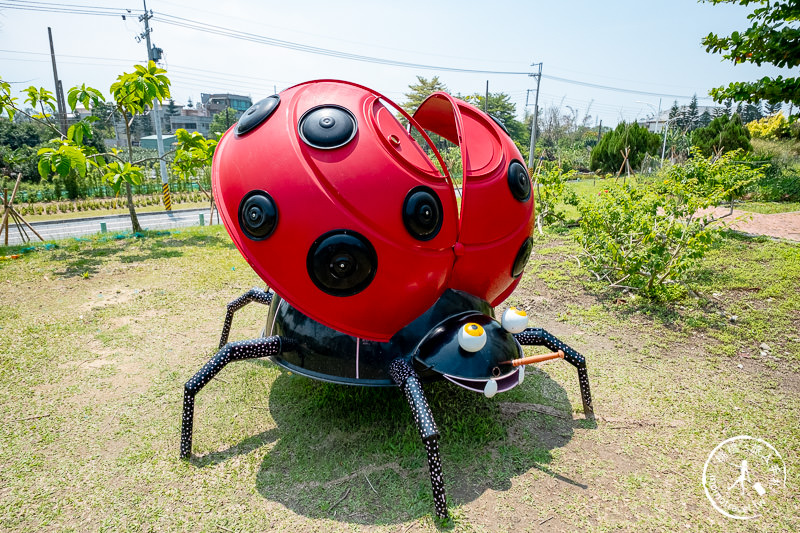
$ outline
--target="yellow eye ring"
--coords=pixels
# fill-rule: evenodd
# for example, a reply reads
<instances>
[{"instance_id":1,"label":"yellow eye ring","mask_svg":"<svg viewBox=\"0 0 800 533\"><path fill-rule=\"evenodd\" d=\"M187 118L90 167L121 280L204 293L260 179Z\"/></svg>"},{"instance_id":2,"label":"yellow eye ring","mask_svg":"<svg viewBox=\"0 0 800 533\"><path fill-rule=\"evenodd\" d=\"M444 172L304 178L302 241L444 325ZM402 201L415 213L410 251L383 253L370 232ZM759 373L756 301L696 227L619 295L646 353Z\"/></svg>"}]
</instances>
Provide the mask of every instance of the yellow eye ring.
<instances>
[{"instance_id":1,"label":"yellow eye ring","mask_svg":"<svg viewBox=\"0 0 800 533\"><path fill-rule=\"evenodd\" d=\"M528 317L526 311L514 307L509 307L504 312L501 318L501 326L507 331L512 334L524 331L528 323Z\"/></svg>"},{"instance_id":2,"label":"yellow eye ring","mask_svg":"<svg viewBox=\"0 0 800 533\"><path fill-rule=\"evenodd\" d=\"M475 337L479 337L484 335L484 331L483 327L476 323L469 323L464 326L465 333L471 336Z\"/></svg>"}]
</instances>

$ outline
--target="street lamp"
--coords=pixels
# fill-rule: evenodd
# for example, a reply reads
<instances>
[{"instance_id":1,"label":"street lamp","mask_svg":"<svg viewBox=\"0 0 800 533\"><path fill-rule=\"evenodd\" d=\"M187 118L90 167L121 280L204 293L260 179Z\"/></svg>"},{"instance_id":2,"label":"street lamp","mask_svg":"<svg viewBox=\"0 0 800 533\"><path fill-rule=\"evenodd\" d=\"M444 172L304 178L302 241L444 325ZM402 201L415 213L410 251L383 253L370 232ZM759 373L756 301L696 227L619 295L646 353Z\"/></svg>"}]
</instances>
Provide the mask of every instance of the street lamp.
<instances>
[{"instance_id":1,"label":"street lamp","mask_svg":"<svg viewBox=\"0 0 800 533\"><path fill-rule=\"evenodd\" d=\"M647 102L641 101L636 101L636 103L639 103L644 104L650 107L656 114L656 122L655 126L656 132L658 126L660 117L661 109L661 99L659 99L659 105L657 111L655 107L655 106Z\"/></svg>"},{"instance_id":2,"label":"street lamp","mask_svg":"<svg viewBox=\"0 0 800 533\"><path fill-rule=\"evenodd\" d=\"M679 118L678 116L674 116L676 117L669 118L665 121L664 128L663 140L661 158L661 166L663 169L663 164L665 153L666 141L668 128L670 123Z\"/></svg>"}]
</instances>

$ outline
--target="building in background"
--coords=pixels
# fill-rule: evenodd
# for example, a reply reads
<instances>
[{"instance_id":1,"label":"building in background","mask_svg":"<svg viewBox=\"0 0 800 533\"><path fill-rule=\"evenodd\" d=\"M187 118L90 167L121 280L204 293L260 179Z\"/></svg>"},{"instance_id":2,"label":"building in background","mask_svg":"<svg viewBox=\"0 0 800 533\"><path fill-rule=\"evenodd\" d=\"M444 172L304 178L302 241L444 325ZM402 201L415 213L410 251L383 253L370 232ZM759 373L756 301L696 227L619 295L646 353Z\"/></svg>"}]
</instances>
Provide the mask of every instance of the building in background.
<instances>
[{"instance_id":1,"label":"building in background","mask_svg":"<svg viewBox=\"0 0 800 533\"><path fill-rule=\"evenodd\" d=\"M252 100L249 96L239 95L226 93L222 94L215 94L201 93L201 102L203 106L207 111L210 117L218 113L223 112L230 107L237 111L237 115L234 120L238 120L242 113L243 113L253 105Z\"/></svg>"},{"instance_id":2,"label":"building in background","mask_svg":"<svg viewBox=\"0 0 800 533\"><path fill-rule=\"evenodd\" d=\"M139 144L142 148L151 149L157 149L157 135L149 135L149 136L140 137ZM172 145L176 142L176 135L172 134L166 134L162 136L162 140L165 151L168 151L172 149Z\"/></svg>"},{"instance_id":3,"label":"building in background","mask_svg":"<svg viewBox=\"0 0 800 533\"><path fill-rule=\"evenodd\" d=\"M657 120L655 116L650 116L645 119L640 119L637 121L639 125L647 128L650 132L659 133L663 133L666 122L670 120L671 109L661 110ZM708 121L725 113L725 108L720 106L707 106L697 105L697 116L699 120L706 112ZM678 112L678 116L688 116L690 109L689 105L679 106ZM697 125L704 126L708 123L703 119L703 123ZM670 128L674 127L671 123Z\"/></svg>"}]
</instances>

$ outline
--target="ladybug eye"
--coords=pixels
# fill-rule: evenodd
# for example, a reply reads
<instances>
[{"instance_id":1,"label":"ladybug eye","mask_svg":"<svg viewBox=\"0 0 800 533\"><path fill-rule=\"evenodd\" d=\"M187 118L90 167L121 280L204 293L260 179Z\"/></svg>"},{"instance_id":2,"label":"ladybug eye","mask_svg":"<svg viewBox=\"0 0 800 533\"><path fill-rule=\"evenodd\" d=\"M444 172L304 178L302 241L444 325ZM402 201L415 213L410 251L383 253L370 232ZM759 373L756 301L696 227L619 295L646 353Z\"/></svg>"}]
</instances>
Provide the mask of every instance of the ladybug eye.
<instances>
[{"instance_id":1,"label":"ladybug eye","mask_svg":"<svg viewBox=\"0 0 800 533\"><path fill-rule=\"evenodd\" d=\"M521 275L530 257L533 246L533 239L529 236L523 243L519 250L512 267L512 277L516 278Z\"/></svg>"},{"instance_id":2,"label":"ladybug eye","mask_svg":"<svg viewBox=\"0 0 800 533\"><path fill-rule=\"evenodd\" d=\"M525 202L530 198L531 192L531 183L527 172L522 164L517 161L513 161L509 166L507 179L510 190L514 198L521 202Z\"/></svg>"},{"instance_id":3,"label":"ladybug eye","mask_svg":"<svg viewBox=\"0 0 800 533\"><path fill-rule=\"evenodd\" d=\"M355 118L349 110L339 106L328 105L313 108L306 112L299 121L298 130L301 139L309 146L320 149L334 149L346 145L354 138L357 130L357 123Z\"/></svg>"},{"instance_id":4,"label":"ladybug eye","mask_svg":"<svg viewBox=\"0 0 800 533\"><path fill-rule=\"evenodd\" d=\"M280 103L280 97L277 95L273 95L263 99L252 106L242 115L236 126L235 133L238 135L242 135L252 130L264 121L273 113Z\"/></svg>"},{"instance_id":5,"label":"ladybug eye","mask_svg":"<svg viewBox=\"0 0 800 533\"><path fill-rule=\"evenodd\" d=\"M328 294L335 296L352 296L362 291L370 284L374 277L377 269L377 255L371 243L363 236L353 231L347 230L336 230L323 235L314 242L309 251L307 258L307 270L312 280L319 289Z\"/></svg>"},{"instance_id":6,"label":"ladybug eye","mask_svg":"<svg viewBox=\"0 0 800 533\"><path fill-rule=\"evenodd\" d=\"M457 338L460 347L469 352L476 352L483 348L486 343L487 337L483 327L476 323L472 322L466 324L460 328Z\"/></svg>"},{"instance_id":7,"label":"ladybug eye","mask_svg":"<svg viewBox=\"0 0 800 533\"><path fill-rule=\"evenodd\" d=\"M252 240L260 241L269 237L275 229L278 219L278 213L276 204L270 195L264 191L256 190L250 192L245 196L240 204L239 211L239 223L242 230L245 235Z\"/></svg>"},{"instance_id":8,"label":"ladybug eye","mask_svg":"<svg viewBox=\"0 0 800 533\"><path fill-rule=\"evenodd\" d=\"M515 307L510 307L504 311L501 320L501 324L504 329L510 333L520 333L527 327L528 321L527 313L523 310L518 309Z\"/></svg>"},{"instance_id":9,"label":"ladybug eye","mask_svg":"<svg viewBox=\"0 0 800 533\"><path fill-rule=\"evenodd\" d=\"M442 207L440 199L432 189L424 186L420 186L413 189L408 193L404 201L402 214L404 224L408 232L415 238L422 241L432 240L438 233L442 225Z\"/></svg>"}]
</instances>

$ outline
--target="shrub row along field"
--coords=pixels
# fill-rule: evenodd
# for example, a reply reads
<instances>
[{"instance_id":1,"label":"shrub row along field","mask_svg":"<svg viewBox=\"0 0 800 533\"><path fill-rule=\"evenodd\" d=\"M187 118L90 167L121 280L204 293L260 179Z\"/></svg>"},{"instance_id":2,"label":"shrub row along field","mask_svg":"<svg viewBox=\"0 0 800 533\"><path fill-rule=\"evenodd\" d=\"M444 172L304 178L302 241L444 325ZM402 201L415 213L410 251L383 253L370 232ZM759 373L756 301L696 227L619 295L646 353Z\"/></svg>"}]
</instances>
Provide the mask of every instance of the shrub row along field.
<instances>
[{"instance_id":1,"label":"shrub row along field","mask_svg":"<svg viewBox=\"0 0 800 533\"><path fill-rule=\"evenodd\" d=\"M37 215L52 215L64 213L91 212L92 215L102 215L104 211L128 207L126 199L123 195L123 197L99 199L80 199L72 201L50 202L39 202L17 205L16 208L22 216ZM204 203L208 204L207 198L200 192L193 193L171 193L172 205ZM157 206L162 204L161 194L150 194L146 195L133 195L135 207Z\"/></svg>"},{"instance_id":2,"label":"shrub row along field","mask_svg":"<svg viewBox=\"0 0 800 533\"><path fill-rule=\"evenodd\" d=\"M59 242L56 247L4 248L2 254L22 253L22 258L0 262L0 412L5 428L0 437L0 529L15 531L436 531L425 453L404 398L397 390L336 386L286 373L268 361L232 362L197 395L193 459L178 460L183 385L215 352L226 304L260 281L218 225L130 239L103 236ZM520 531L545 527L557 531L797 531L800 527L800 430L797 423L800 394L800 245L725 234L687 274L697 295L662 304L600 283L573 259L580 251L571 233L536 235L533 256L508 304L526 309L532 326L546 328L586 355L598 420L584 421L575 370L561 360L530 368L521 387L489 399L442 382L425 386L440 430L445 480L449 493L453 531ZM705 460L720 441L739 435L753 435L775 445L787 467L786 488L770 486L758 519L737 522L714 511L701 485ZM265 307L253 304L236 314L231 340L256 337L264 324Z\"/></svg>"}]
</instances>

